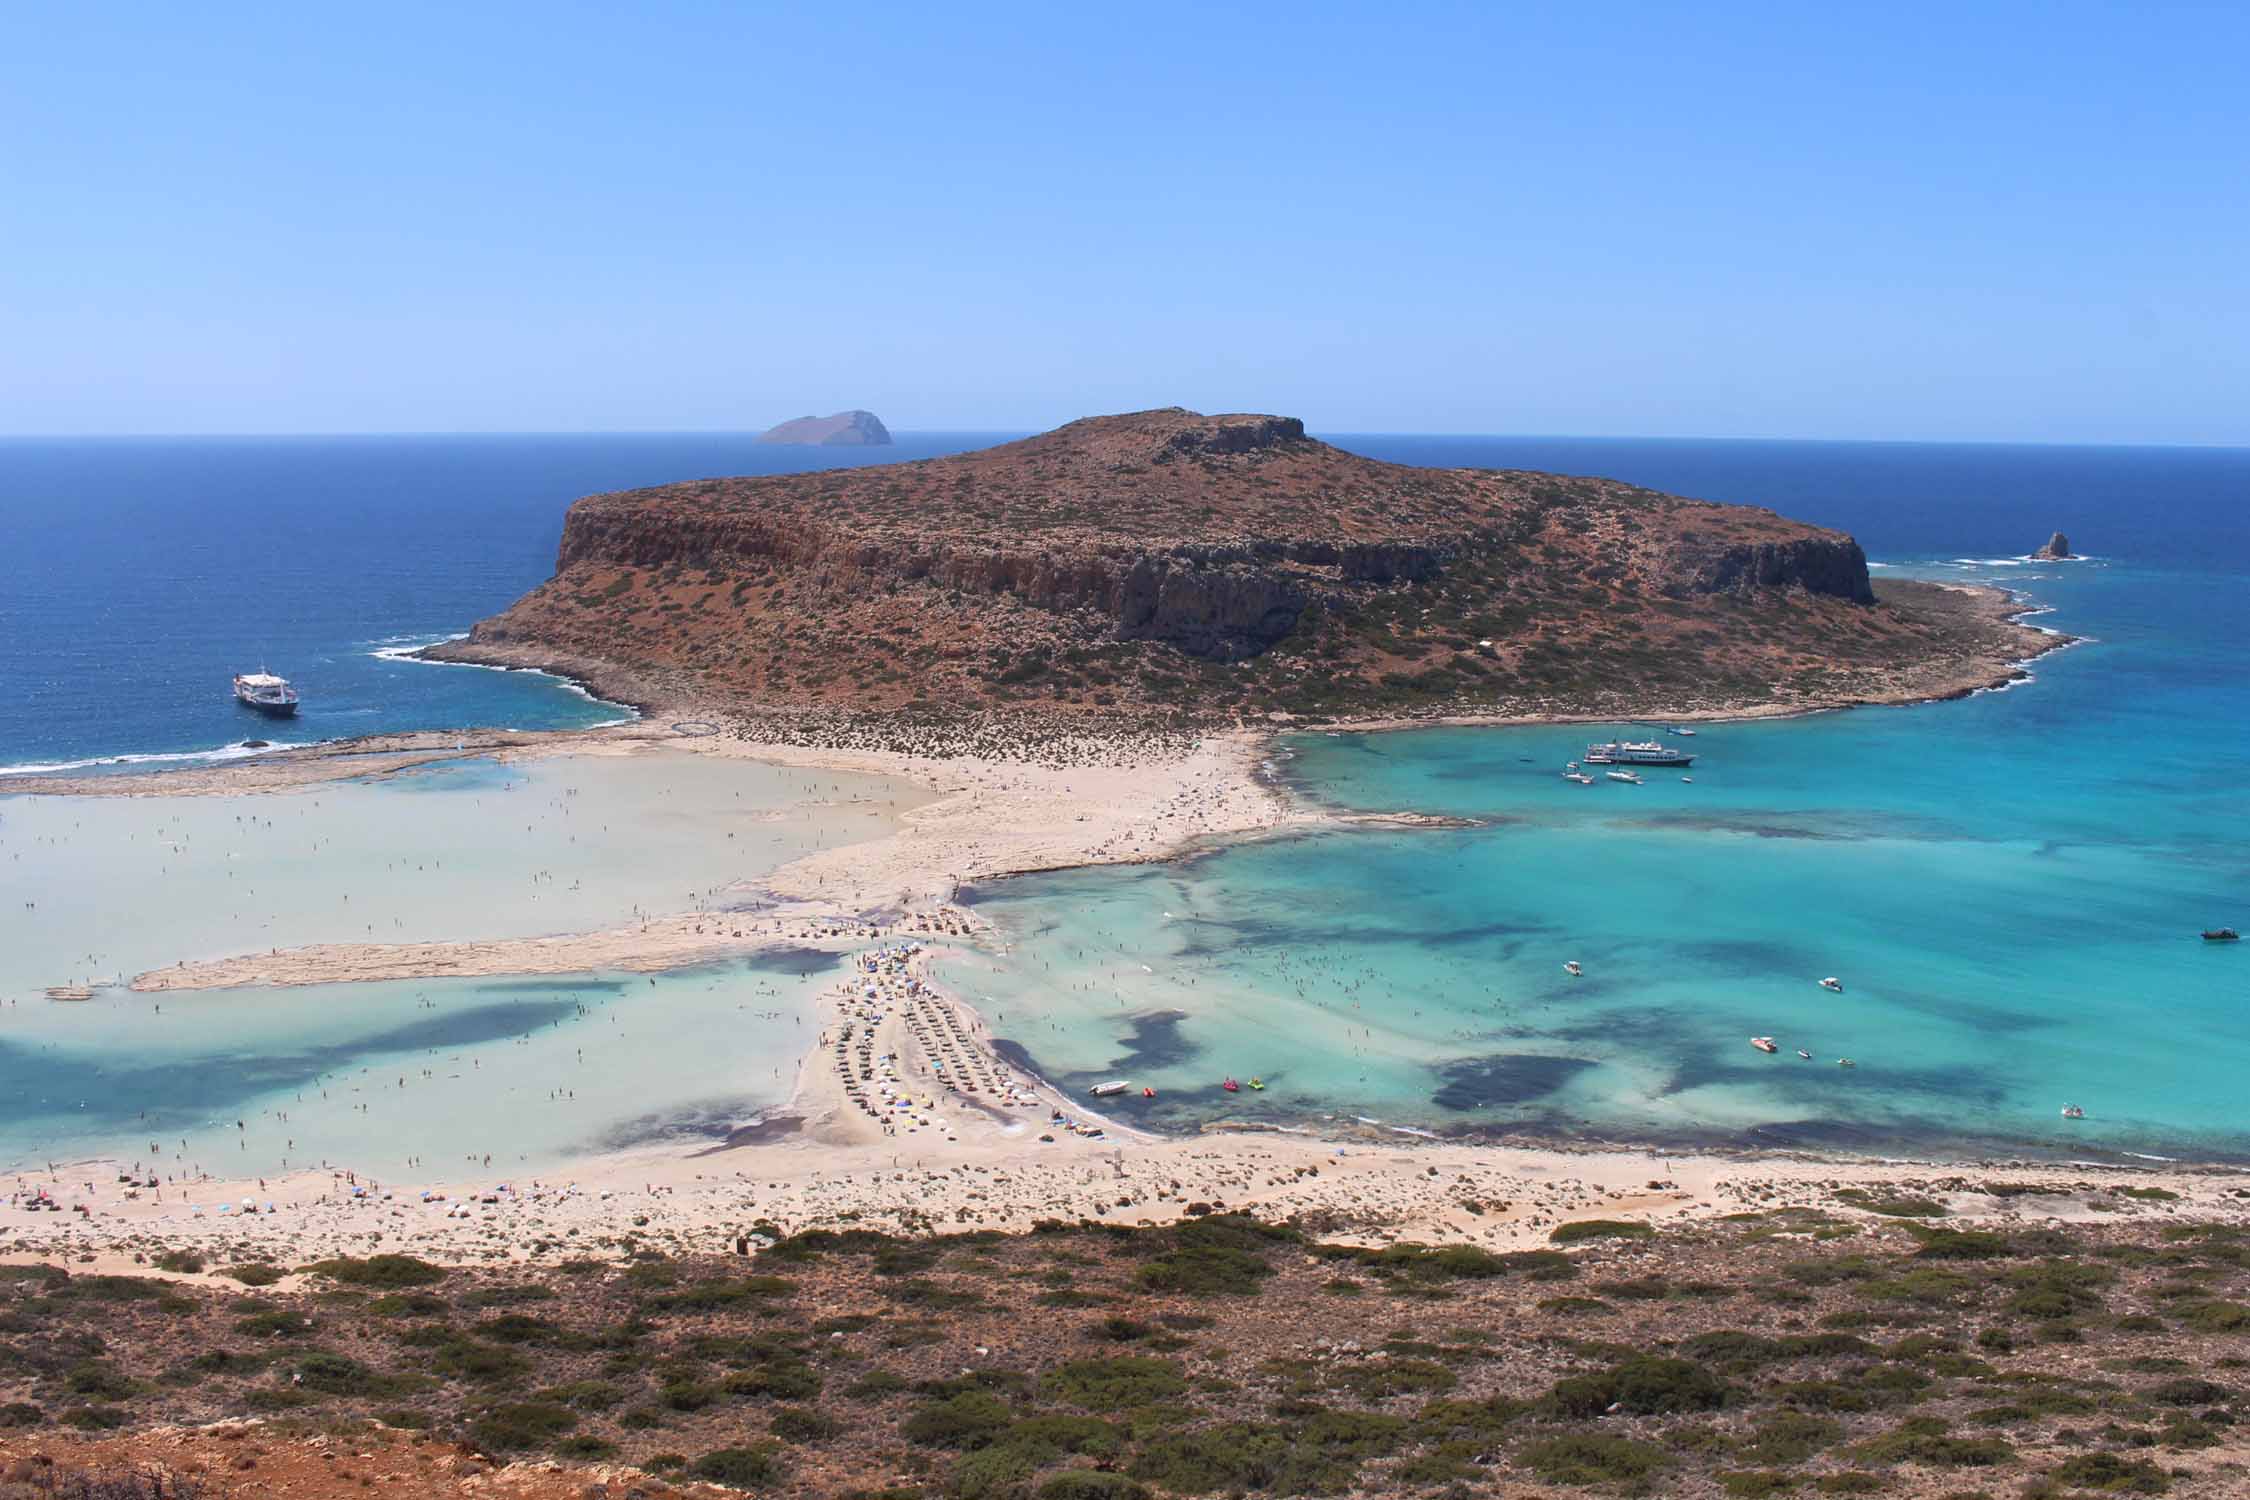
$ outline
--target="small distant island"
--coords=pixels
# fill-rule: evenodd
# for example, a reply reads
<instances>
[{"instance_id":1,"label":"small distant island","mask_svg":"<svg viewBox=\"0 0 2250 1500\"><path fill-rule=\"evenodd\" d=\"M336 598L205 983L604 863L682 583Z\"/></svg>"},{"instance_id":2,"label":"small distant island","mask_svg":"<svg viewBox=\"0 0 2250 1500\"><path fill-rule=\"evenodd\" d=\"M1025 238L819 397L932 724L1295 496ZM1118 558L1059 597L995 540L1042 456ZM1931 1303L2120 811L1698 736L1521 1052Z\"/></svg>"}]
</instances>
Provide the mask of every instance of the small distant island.
<instances>
[{"instance_id":1,"label":"small distant island","mask_svg":"<svg viewBox=\"0 0 2250 1500\"><path fill-rule=\"evenodd\" d=\"M807 416L780 423L759 436L758 443L815 446L888 446L893 440L880 419L873 412L855 409L823 417Z\"/></svg>"},{"instance_id":2,"label":"small distant island","mask_svg":"<svg viewBox=\"0 0 2250 1500\"><path fill-rule=\"evenodd\" d=\"M2028 555L2033 560L2067 560L2074 556L2066 535L2057 530L2043 546Z\"/></svg>"}]
</instances>

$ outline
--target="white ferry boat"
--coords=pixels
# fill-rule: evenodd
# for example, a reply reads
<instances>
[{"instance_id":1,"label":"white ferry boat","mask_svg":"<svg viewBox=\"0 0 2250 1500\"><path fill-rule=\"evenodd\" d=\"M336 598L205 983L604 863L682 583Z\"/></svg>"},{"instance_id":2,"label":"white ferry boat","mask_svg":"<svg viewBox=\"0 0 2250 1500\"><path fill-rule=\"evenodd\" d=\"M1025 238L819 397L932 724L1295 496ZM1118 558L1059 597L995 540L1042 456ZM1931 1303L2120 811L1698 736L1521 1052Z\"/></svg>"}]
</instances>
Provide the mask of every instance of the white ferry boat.
<instances>
[{"instance_id":1,"label":"white ferry boat","mask_svg":"<svg viewBox=\"0 0 2250 1500\"><path fill-rule=\"evenodd\" d=\"M260 670L256 673L236 675L233 679L234 696L241 705L271 717L293 717L298 711L299 699L296 692L286 679Z\"/></svg>"},{"instance_id":2,"label":"white ferry boat","mask_svg":"<svg viewBox=\"0 0 2250 1500\"><path fill-rule=\"evenodd\" d=\"M1582 759L1589 764L1624 764L1631 765L1681 767L1692 765L1696 754L1651 740L1646 742L1617 741L1590 745Z\"/></svg>"}]
</instances>

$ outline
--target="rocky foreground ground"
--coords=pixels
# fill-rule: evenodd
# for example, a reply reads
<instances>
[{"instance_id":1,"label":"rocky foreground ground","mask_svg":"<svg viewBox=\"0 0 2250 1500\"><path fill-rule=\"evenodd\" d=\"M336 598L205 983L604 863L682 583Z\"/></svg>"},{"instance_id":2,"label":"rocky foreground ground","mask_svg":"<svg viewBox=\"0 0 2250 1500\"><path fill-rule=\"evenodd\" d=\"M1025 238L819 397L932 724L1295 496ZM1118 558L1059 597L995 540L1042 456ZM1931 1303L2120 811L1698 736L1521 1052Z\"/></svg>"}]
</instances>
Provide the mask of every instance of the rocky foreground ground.
<instances>
[{"instance_id":1,"label":"rocky foreground ground","mask_svg":"<svg viewBox=\"0 0 2250 1500\"><path fill-rule=\"evenodd\" d=\"M1329 1244L1317 1222L1281 1225L1213 1209L1158 1228L1056 1223L1024 1235L900 1236L848 1229L753 1236L750 1255L676 1259L622 1237L601 1256L542 1267L456 1269L397 1254L285 1267L161 1254L129 1276L52 1263L8 1265L0 1309L0 1494L659 1496L689 1494L1093 1500L1172 1495L1561 1495L2236 1496L2250 1491L2250 1230L2214 1222L2094 1222L1967 1229L1932 1199L1864 1195L1837 1210L1748 1211L1689 1226L1582 1219L1524 1251Z\"/></svg>"}]
</instances>

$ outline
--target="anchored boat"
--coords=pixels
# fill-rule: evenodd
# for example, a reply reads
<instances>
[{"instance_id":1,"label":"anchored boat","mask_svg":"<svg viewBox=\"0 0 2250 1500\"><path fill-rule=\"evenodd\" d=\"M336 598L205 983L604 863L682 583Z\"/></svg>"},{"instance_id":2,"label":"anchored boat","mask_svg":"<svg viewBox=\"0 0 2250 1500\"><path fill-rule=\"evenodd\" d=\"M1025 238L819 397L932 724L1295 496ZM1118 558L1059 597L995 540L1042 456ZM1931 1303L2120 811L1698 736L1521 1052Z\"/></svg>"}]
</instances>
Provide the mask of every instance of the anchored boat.
<instances>
[{"instance_id":1,"label":"anchored boat","mask_svg":"<svg viewBox=\"0 0 2250 1500\"><path fill-rule=\"evenodd\" d=\"M1657 741L1637 742L1614 741L1589 746L1582 760L1590 764L1618 764L1652 766L1685 767L1693 763L1696 754Z\"/></svg>"},{"instance_id":2,"label":"anchored boat","mask_svg":"<svg viewBox=\"0 0 2250 1500\"><path fill-rule=\"evenodd\" d=\"M238 704L270 717L294 717L299 709L299 697L289 682L281 677L262 670L256 673L238 674L233 679L233 691Z\"/></svg>"}]
</instances>

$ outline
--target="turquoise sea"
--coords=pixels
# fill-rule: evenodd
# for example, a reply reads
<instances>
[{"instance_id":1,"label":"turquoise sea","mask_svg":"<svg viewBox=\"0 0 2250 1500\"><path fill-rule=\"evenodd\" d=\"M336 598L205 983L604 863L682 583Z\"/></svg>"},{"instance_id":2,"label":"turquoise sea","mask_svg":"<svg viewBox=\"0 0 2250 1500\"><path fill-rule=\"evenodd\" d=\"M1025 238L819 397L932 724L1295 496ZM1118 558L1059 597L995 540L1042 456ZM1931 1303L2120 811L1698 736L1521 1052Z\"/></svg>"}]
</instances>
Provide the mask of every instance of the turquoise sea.
<instances>
[{"instance_id":1,"label":"turquoise sea","mask_svg":"<svg viewBox=\"0 0 2250 1500\"><path fill-rule=\"evenodd\" d=\"M1951 531L1925 491L1921 525L1963 541L1877 553L1893 571L2014 587L2050 609L2038 622L2090 639L2036 663L2032 682L1966 700L1696 728L1692 772L1649 772L1646 786L1572 785L1557 774L1604 726L1299 736L1285 741L1274 771L1303 796L1340 808L1476 818L1475 829L1352 829L1236 846L1170 865L1074 872L1006 882L978 894L1014 951L956 962L948 977L990 1010L1029 1064L1073 1087L1116 1076L1158 1088L1158 1099L1114 1101L1122 1117L1166 1129L1223 1118L1362 1120L1447 1134L1518 1132L1684 1145L2236 1157L2250 1152L2250 946L2202 943L2206 925L2250 926L2250 682L2239 649L2250 629L2250 454L2195 455L2198 484L2118 483L2109 512L2054 494L2090 561L2033 566L2003 555L1968 492ZM1664 465L1610 465L1603 470L1662 485ZM2024 516L2013 532L2024 551L2047 532ZM1923 450L1889 456L1901 468L1937 466ZM2066 453L2041 449L2035 469L2068 464ZM1751 1049L1751 1034L1775 1037L1777 1056ZM1268 1087L1223 1093L1225 1075Z\"/></svg>"}]
</instances>

